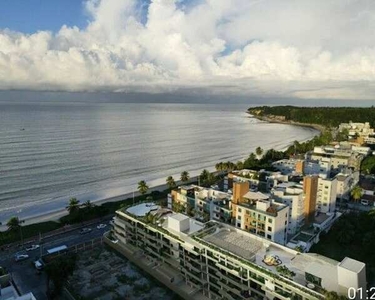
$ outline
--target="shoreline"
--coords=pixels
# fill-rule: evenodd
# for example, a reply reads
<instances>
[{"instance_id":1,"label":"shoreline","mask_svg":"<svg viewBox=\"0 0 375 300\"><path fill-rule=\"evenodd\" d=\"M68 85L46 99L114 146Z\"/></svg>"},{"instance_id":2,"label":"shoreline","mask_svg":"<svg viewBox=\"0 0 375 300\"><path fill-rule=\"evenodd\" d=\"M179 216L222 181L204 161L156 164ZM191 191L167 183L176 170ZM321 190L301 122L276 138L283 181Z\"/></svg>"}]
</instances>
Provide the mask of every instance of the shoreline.
<instances>
[{"instance_id":1,"label":"shoreline","mask_svg":"<svg viewBox=\"0 0 375 300\"><path fill-rule=\"evenodd\" d=\"M49 221L59 222L60 218L68 215L66 208L63 208L53 211L46 212L39 215L23 218L23 226L28 225ZM129 193L121 194L116 196L95 200L97 201L91 201L91 203L99 206L105 203L123 201L133 197L133 192L127 192ZM167 184L159 184L161 185L150 186L146 194L152 193L150 192L157 191L162 192L168 188ZM175 182L177 186L184 184L190 184L195 182L198 180L198 176L193 176L185 183L183 183L179 180ZM7 228L6 223L3 223L0 227L0 232L4 232ZM139 191L134 191L134 198L141 195Z\"/></svg>"},{"instance_id":2,"label":"shoreline","mask_svg":"<svg viewBox=\"0 0 375 300\"><path fill-rule=\"evenodd\" d=\"M60 218L68 214L64 205L63 208L47 211L42 212L38 215L33 215L22 217L23 223L25 225L29 225L49 221L53 221L58 222ZM133 191L132 191L114 196L93 200L91 202L96 205L100 205L104 203L122 201L131 198L133 195ZM304 124L295 124L287 122L278 121L266 118L262 118L254 116L247 112L251 118L257 119L269 123L280 123L286 125L290 125L299 126L315 130L321 132L321 128L316 128L316 127ZM163 191L167 189L167 184L163 184L149 185L148 193L155 191ZM193 173L190 179L186 184L192 183L197 181L199 174L195 175L194 173L189 171L189 173ZM6 230L6 220L0 227L0 231ZM305 142L313 138L317 134L314 134L313 137L302 140L300 142ZM211 172L215 172L213 165L212 167L206 168ZM134 191L134 195L135 197L140 195L139 191ZM278 150L281 151L285 151L288 147L288 145ZM183 184L180 180L176 180L177 186ZM245 157L240 160L247 159Z\"/></svg>"},{"instance_id":3,"label":"shoreline","mask_svg":"<svg viewBox=\"0 0 375 300\"><path fill-rule=\"evenodd\" d=\"M301 122L289 121L281 120L277 118L275 118L264 116L254 115L252 114L248 111L247 113L249 114L250 118L252 118L269 123L282 124L287 125L291 125L309 128L314 129L322 133L326 130L326 127L323 126L318 124L300 123Z\"/></svg>"}]
</instances>

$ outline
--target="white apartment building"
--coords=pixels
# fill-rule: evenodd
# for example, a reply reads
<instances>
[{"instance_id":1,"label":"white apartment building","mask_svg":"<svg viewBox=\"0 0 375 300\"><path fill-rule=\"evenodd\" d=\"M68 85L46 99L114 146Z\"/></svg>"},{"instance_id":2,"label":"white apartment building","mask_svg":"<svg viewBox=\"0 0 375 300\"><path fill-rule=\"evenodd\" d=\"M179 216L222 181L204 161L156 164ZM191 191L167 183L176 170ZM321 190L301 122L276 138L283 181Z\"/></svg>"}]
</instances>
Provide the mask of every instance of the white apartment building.
<instances>
[{"instance_id":1,"label":"white apartment building","mask_svg":"<svg viewBox=\"0 0 375 300\"><path fill-rule=\"evenodd\" d=\"M350 192L353 187L358 183L359 179L359 172L357 171L351 172L351 171L347 173L340 173L335 176L337 180L337 199L344 200L342 199L348 200L350 197Z\"/></svg>"},{"instance_id":2,"label":"white apartment building","mask_svg":"<svg viewBox=\"0 0 375 300\"><path fill-rule=\"evenodd\" d=\"M277 202L285 204L289 209L289 219L287 229L287 234L296 234L301 228L304 224L305 219L304 208L304 200L303 185L294 183L292 184L281 184L275 187L272 191L272 196Z\"/></svg>"},{"instance_id":3,"label":"white apartment building","mask_svg":"<svg viewBox=\"0 0 375 300\"><path fill-rule=\"evenodd\" d=\"M193 214L199 219L206 220L212 219L227 223L230 222L231 210L231 201L232 195L228 193L215 190L211 188L206 188L195 185L180 186L177 190L173 190L170 195L171 203L176 202L183 205L187 208L186 213L189 210L193 210ZM172 209L172 204L168 207Z\"/></svg>"},{"instance_id":4,"label":"white apartment building","mask_svg":"<svg viewBox=\"0 0 375 300\"><path fill-rule=\"evenodd\" d=\"M249 183L250 188L255 189L257 189L259 184L259 172L262 172L248 169L243 169L241 170L237 170L233 171L227 175L224 179L224 191L227 191L231 189L233 184L233 181L239 180L244 181L248 181Z\"/></svg>"},{"instance_id":5,"label":"white apartment building","mask_svg":"<svg viewBox=\"0 0 375 300\"><path fill-rule=\"evenodd\" d=\"M283 175L287 175L295 173L297 160L293 159L283 159L272 163L272 166L282 173Z\"/></svg>"},{"instance_id":6,"label":"white apartment building","mask_svg":"<svg viewBox=\"0 0 375 300\"><path fill-rule=\"evenodd\" d=\"M249 192L242 198L249 199L249 203L241 203L235 206L235 226L242 229L282 245L285 245L287 238L287 230L289 218L289 207L284 204L279 203L269 200L265 197L259 200L259 195L254 194L262 194L260 193ZM256 201L253 201L254 197L258 198Z\"/></svg>"},{"instance_id":7,"label":"white apartment building","mask_svg":"<svg viewBox=\"0 0 375 300\"><path fill-rule=\"evenodd\" d=\"M331 179L327 179L319 178L318 181L317 204L317 210L318 212L327 213L331 213L335 212L336 205L337 191L337 179L335 178Z\"/></svg>"},{"instance_id":8,"label":"white apartment building","mask_svg":"<svg viewBox=\"0 0 375 300\"><path fill-rule=\"evenodd\" d=\"M324 291L334 291L347 297L349 288L366 288L366 268L364 263L348 258L340 262L312 253L301 253L229 225L213 221L204 224L188 217L157 206L153 203L143 203L117 211L112 234L117 240L115 244L107 232L104 239L107 244L124 255L131 261L142 268L184 299L234 299L285 300L289 299L308 300L325 300ZM153 222L147 222L144 217L149 214L154 215ZM290 272L283 274L279 271L279 266Z\"/></svg>"},{"instance_id":9,"label":"white apartment building","mask_svg":"<svg viewBox=\"0 0 375 300\"><path fill-rule=\"evenodd\" d=\"M320 160L304 161L303 168L304 175L317 175L322 178L327 178L330 176L331 166L331 159L326 157L322 157Z\"/></svg>"},{"instance_id":10,"label":"white apartment building","mask_svg":"<svg viewBox=\"0 0 375 300\"><path fill-rule=\"evenodd\" d=\"M360 153L354 151L350 149L344 149L327 146L322 146L320 147L314 147L313 151L306 154L307 160L314 161L330 161L331 167L331 171L340 172L346 168L351 167L359 171L361 162L364 157L364 155Z\"/></svg>"},{"instance_id":11,"label":"white apartment building","mask_svg":"<svg viewBox=\"0 0 375 300\"><path fill-rule=\"evenodd\" d=\"M354 123L350 121L349 123L341 123L339 126L339 130L341 131L345 129L348 129L350 137L351 136L355 136L356 134L360 136L365 136L374 135L374 129L370 126L369 122L361 123Z\"/></svg>"}]
</instances>

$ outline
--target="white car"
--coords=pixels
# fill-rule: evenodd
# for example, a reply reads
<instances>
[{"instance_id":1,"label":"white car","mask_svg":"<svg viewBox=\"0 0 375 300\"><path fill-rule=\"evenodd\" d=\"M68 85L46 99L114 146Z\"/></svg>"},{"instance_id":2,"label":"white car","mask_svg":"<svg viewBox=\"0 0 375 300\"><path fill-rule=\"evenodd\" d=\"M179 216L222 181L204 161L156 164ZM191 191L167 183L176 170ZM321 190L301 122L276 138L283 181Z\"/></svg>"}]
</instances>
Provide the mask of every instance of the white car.
<instances>
[{"instance_id":1,"label":"white car","mask_svg":"<svg viewBox=\"0 0 375 300\"><path fill-rule=\"evenodd\" d=\"M108 225L104 224L99 224L98 226L97 224L97 229L102 229L106 227Z\"/></svg>"},{"instance_id":2,"label":"white car","mask_svg":"<svg viewBox=\"0 0 375 300\"><path fill-rule=\"evenodd\" d=\"M29 255L25 254L16 254L15 256L15 260L16 262L24 260L29 258Z\"/></svg>"},{"instance_id":3,"label":"white car","mask_svg":"<svg viewBox=\"0 0 375 300\"><path fill-rule=\"evenodd\" d=\"M26 251L32 251L40 248L40 246L36 244L37 245L32 245L26 248Z\"/></svg>"}]
</instances>

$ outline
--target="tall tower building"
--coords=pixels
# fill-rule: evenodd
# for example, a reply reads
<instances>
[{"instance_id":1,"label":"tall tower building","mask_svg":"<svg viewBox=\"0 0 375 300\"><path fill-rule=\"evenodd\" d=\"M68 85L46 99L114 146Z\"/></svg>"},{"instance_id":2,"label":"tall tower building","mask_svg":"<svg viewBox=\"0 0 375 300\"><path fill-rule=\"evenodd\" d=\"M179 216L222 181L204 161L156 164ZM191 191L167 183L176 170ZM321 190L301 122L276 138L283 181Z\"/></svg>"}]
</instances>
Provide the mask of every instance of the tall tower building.
<instances>
[{"instance_id":1,"label":"tall tower building","mask_svg":"<svg viewBox=\"0 0 375 300\"><path fill-rule=\"evenodd\" d=\"M303 182L303 189L305 196L305 208L304 206L305 220L306 224L310 224L314 221L316 206L317 199L318 185L318 176L305 176Z\"/></svg>"}]
</instances>

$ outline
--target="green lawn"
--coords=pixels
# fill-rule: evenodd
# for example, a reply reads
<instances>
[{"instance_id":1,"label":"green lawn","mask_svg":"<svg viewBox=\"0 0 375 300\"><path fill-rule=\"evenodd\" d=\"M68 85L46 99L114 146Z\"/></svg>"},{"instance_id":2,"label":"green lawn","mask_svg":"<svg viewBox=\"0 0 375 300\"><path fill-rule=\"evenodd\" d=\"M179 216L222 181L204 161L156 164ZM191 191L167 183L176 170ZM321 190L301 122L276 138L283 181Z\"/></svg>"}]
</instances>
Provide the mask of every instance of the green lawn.
<instances>
[{"instance_id":1,"label":"green lawn","mask_svg":"<svg viewBox=\"0 0 375 300\"><path fill-rule=\"evenodd\" d=\"M61 218L59 222L50 221L29 225L22 226L22 231L23 239L25 240L29 238L38 236L40 232L42 234L61 228L65 224L72 224L91 220L113 214L123 205L127 205L133 203L133 198L127 198L127 199L115 202L104 203L89 211L85 211L82 209L77 215L73 216L68 215ZM0 232L0 246L19 241L21 241L21 234L19 230L12 232ZM166 200L169 189L162 192L153 192L149 194L138 196L134 198L134 203L145 201L150 195L155 202Z\"/></svg>"},{"instance_id":2,"label":"green lawn","mask_svg":"<svg viewBox=\"0 0 375 300\"><path fill-rule=\"evenodd\" d=\"M22 231L23 239L25 240L32 237L37 236L38 236L40 232L42 234L58 229L62 227L62 224L57 222L50 221L46 222L45 222L23 226L22 227ZM11 232L7 231L8 232L0 232L0 245L8 244L11 243L16 242L21 240L21 234L20 230L16 230L18 231Z\"/></svg>"}]
</instances>

